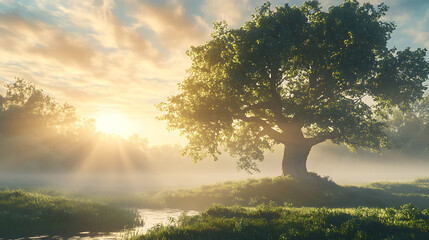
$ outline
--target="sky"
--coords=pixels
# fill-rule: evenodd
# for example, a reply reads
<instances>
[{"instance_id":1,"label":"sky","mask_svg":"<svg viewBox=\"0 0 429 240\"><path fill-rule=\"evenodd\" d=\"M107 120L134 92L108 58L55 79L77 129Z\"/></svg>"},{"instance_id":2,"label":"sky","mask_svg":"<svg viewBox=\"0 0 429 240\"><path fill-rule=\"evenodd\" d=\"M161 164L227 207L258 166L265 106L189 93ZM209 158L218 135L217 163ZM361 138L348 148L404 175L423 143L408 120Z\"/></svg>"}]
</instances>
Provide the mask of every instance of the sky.
<instances>
[{"instance_id":1,"label":"sky","mask_svg":"<svg viewBox=\"0 0 429 240\"><path fill-rule=\"evenodd\" d=\"M185 142L177 132L167 132L166 123L155 119L160 113L154 106L177 92L177 84L185 78L190 63L185 53L190 46L202 44L210 39L213 21L225 20L231 28L237 28L250 19L254 9L266 2L257 0L90 0L83 1L75 0L22 0L18 1L0 0L0 93L4 93L4 85L21 78L34 83L61 103L66 102L75 106L81 116L102 121L108 118L115 119L115 124L126 126L121 128L124 135L135 133L149 140L149 144L180 144ZM397 27L389 43L389 47L406 48L429 48L429 0L385 0L385 4L391 8L384 20L396 22ZM304 2L299 0L287 1L271 1L273 6L288 4L300 6ZM338 0L320 0L324 9L342 2ZM382 0L371 0L372 4L380 4Z\"/></svg>"}]
</instances>

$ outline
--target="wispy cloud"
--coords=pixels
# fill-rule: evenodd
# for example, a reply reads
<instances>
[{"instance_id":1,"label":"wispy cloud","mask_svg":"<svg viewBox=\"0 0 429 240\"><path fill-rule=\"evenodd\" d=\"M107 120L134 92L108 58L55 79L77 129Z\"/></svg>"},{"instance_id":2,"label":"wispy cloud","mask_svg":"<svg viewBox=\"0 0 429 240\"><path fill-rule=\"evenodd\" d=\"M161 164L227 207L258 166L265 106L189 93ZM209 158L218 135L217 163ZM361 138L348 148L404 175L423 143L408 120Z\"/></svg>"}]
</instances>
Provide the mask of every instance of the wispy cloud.
<instances>
[{"instance_id":1,"label":"wispy cloud","mask_svg":"<svg viewBox=\"0 0 429 240\"><path fill-rule=\"evenodd\" d=\"M197 17L192 15L188 15L185 11L184 6L175 1L171 1L164 4L154 4L147 1L132 0L128 0L127 3L132 16L136 19L139 26L149 28L152 32L156 34L156 39L162 43L167 50L171 50L174 48L183 48L183 46L187 46L191 43L201 42L207 34L205 27Z\"/></svg>"},{"instance_id":2,"label":"wispy cloud","mask_svg":"<svg viewBox=\"0 0 429 240\"><path fill-rule=\"evenodd\" d=\"M235 27L241 24L246 20L250 20L250 14L247 14L252 11L254 7L252 8L249 4L249 0L205 0L203 6L201 7L206 16L216 21L224 20L231 26ZM262 4L263 2L259 3Z\"/></svg>"},{"instance_id":3,"label":"wispy cloud","mask_svg":"<svg viewBox=\"0 0 429 240\"><path fill-rule=\"evenodd\" d=\"M86 41L78 36L66 33L55 27L44 23L40 21L30 21L26 20L17 14L0 14L0 29L2 34L0 50L8 53L14 58L21 55L16 55L17 52L28 57L35 57L39 56L43 58L54 60L61 64L68 65L77 66L81 68L91 68L91 59L95 56L95 52L84 42Z\"/></svg>"},{"instance_id":4,"label":"wispy cloud","mask_svg":"<svg viewBox=\"0 0 429 240\"><path fill-rule=\"evenodd\" d=\"M424 31L410 28L405 31L407 33L413 38L413 42L426 48L429 48L429 32Z\"/></svg>"},{"instance_id":5,"label":"wispy cloud","mask_svg":"<svg viewBox=\"0 0 429 240\"><path fill-rule=\"evenodd\" d=\"M105 0L103 1L77 1L68 6L64 6L60 4L57 6L68 19L72 22L75 27L83 29L85 34L90 37L98 43L99 47L104 48L105 52L124 51L128 51L128 55L136 55L150 62L157 64L160 62L162 57L156 47L142 35L137 32L134 26L125 24L120 18L114 14L115 3L111 0Z\"/></svg>"}]
</instances>

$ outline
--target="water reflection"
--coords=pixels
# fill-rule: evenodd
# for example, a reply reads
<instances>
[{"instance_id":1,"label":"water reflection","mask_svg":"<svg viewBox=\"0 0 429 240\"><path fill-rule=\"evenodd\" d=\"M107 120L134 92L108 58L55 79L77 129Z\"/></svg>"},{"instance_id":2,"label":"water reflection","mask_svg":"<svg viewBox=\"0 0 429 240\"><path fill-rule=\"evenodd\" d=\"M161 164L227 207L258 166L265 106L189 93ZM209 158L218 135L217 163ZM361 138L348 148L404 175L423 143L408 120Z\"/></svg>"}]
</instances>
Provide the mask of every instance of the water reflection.
<instances>
[{"instance_id":1,"label":"water reflection","mask_svg":"<svg viewBox=\"0 0 429 240\"><path fill-rule=\"evenodd\" d=\"M72 240L109 240L113 239L117 240L122 239L139 234L143 234L147 232L151 228L158 224L168 224L172 219L177 220L183 211L179 209L137 209L140 216L144 221L144 226L138 227L133 229L120 232L101 232L97 233L87 232L82 232L78 235L74 236L49 236L45 235L41 236L37 236L26 238L19 238L19 240L49 240L53 239L58 240L63 240L67 239ZM186 212L188 216L193 216L199 213L191 210Z\"/></svg>"},{"instance_id":2,"label":"water reflection","mask_svg":"<svg viewBox=\"0 0 429 240\"><path fill-rule=\"evenodd\" d=\"M148 229L152 228L154 226L161 223L163 224L167 224L170 218L174 219L178 219L178 218L182 213L184 211L177 209L163 209L159 210L149 209L139 209L138 211L140 216L141 216L144 221L144 226L136 229L140 233L146 233ZM196 211L191 211L193 210L185 212L189 216L193 216L198 214L198 212Z\"/></svg>"}]
</instances>

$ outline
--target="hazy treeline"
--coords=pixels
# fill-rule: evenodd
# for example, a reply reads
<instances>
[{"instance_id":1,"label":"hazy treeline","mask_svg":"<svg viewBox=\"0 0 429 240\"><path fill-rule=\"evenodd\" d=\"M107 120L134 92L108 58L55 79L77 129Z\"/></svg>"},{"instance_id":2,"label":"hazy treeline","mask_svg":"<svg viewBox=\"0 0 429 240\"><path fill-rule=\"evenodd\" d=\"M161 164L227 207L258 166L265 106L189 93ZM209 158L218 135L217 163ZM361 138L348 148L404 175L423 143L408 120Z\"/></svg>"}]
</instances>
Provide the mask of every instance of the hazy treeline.
<instances>
[{"instance_id":1,"label":"hazy treeline","mask_svg":"<svg viewBox=\"0 0 429 240\"><path fill-rule=\"evenodd\" d=\"M422 99L416 102L408 109L404 110L397 109L392 109L388 116L386 123L387 125L387 133L391 140L392 148L397 149L405 153L409 154L426 156L429 160L429 95L427 92Z\"/></svg>"},{"instance_id":2,"label":"hazy treeline","mask_svg":"<svg viewBox=\"0 0 429 240\"><path fill-rule=\"evenodd\" d=\"M218 178L215 180L226 179L223 175L235 173L235 160L226 156L222 157L218 162L205 161L201 164L193 164L190 159L182 157L179 152L180 146L169 145L155 146L150 146L148 140L135 135L127 139L114 135L108 135L96 131L94 120L80 117L73 106L59 103L32 84L18 78L15 82L6 85L6 93L0 97L0 171L11 173L15 172L28 173L113 173L131 173L162 174L170 176L178 175L189 176L189 171L196 175L201 174L201 183L210 183L210 174ZM427 158L429 151L429 97L427 93L424 99L413 105L410 109L403 111L398 109L386 110L387 131L392 140L392 151L407 154L413 154L415 158ZM356 159L370 159L375 155L365 152L352 153L348 153L345 148L324 144L310 154L310 160L309 165L316 165L321 161L313 161L314 158L321 159L329 155L330 162L345 158ZM266 153L266 159L261 166L262 172L269 175L277 175L281 157L276 153ZM244 176L244 173L238 173L237 178Z\"/></svg>"},{"instance_id":3,"label":"hazy treeline","mask_svg":"<svg viewBox=\"0 0 429 240\"><path fill-rule=\"evenodd\" d=\"M1 157L0 164L2 171L35 172L46 172L53 171L58 172L87 171L120 171L126 168L143 169L144 154L134 142L128 141L116 136L111 136L95 132L94 120L82 118L78 116L74 107L68 104L57 103L53 98L45 94L33 84L17 78L17 81L6 85L7 91L5 95L0 97L0 151ZM125 163L119 159L127 159Z\"/></svg>"}]
</instances>

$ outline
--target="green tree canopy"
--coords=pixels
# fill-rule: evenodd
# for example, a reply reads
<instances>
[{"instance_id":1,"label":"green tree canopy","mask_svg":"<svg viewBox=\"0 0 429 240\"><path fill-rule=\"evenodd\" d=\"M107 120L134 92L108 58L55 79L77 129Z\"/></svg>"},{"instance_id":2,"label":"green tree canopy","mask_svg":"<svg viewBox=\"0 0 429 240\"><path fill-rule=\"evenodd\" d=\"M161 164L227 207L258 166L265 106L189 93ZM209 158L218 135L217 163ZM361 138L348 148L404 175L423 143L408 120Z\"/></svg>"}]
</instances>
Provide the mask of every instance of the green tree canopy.
<instances>
[{"instance_id":1,"label":"green tree canopy","mask_svg":"<svg viewBox=\"0 0 429 240\"><path fill-rule=\"evenodd\" d=\"M322 10L318 1L307 1L300 7L286 5L272 9L268 2L258 9L251 20L238 29L230 29L225 22L215 23L211 40L199 46L192 47L187 53L192 61L185 80L179 84L180 93L157 106L164 114L159 118L167 121L169 129L177 129L190 141L183 151L197 161L209 156L216 159L223 149L239 158L238 167L249 171L258 169L254 161L263 161L264 150L271 150L274 145L282 143L285 147L282 169L284 174L299 176L306 175L306 160L312 146L328 140L345 144L352 149L359 148L377 150L387 144L387 138L384 132L385 124L375 116L380 108L395 106L405 107L421 97L425 88L423 82L428 79L429 65L425 59L426 49L406 50L388 49L387 42L396 25L381 20L389 8L383 4L376 6L367 3L362 5L354 0L348 0L338 6L333 6L326 12Z\"/></svg>"}]
</instances>

